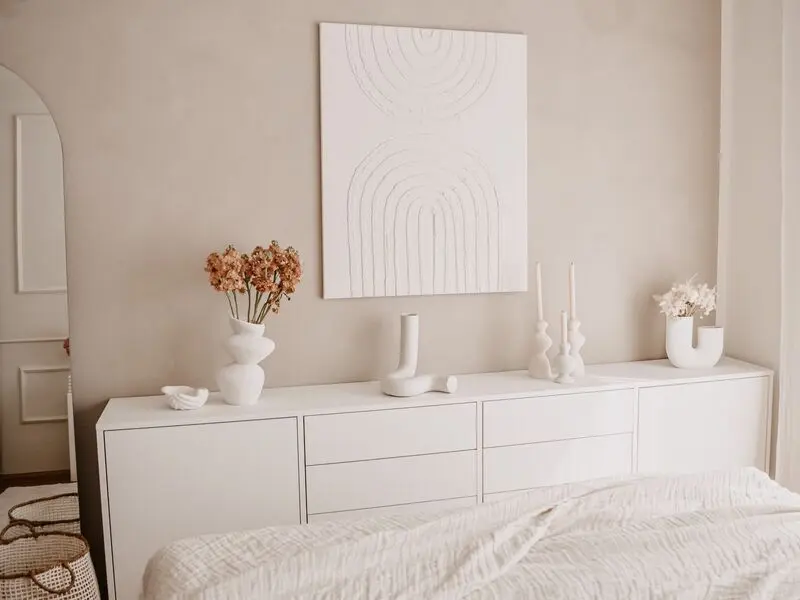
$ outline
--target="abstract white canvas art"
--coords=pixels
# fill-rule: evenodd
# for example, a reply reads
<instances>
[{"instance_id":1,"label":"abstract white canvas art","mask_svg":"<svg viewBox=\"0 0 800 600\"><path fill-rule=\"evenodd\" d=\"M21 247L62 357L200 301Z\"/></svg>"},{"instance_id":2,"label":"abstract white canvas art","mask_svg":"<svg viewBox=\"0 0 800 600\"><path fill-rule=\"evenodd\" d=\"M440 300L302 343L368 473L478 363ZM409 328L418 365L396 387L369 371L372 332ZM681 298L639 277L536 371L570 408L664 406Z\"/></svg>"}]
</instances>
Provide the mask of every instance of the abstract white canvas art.
<instances>
[{"instance_id":1,"label":"abstract white canvas art","mask_svg":"<svg viewBox=\"0 0 800 600\"><path fill-rule=\"evenodd\" d=\"M525 291L527 287L527 93L526 42L525 35L326 23L320 26L324 297L341 298Z\"/></svg>"}]
</instances>

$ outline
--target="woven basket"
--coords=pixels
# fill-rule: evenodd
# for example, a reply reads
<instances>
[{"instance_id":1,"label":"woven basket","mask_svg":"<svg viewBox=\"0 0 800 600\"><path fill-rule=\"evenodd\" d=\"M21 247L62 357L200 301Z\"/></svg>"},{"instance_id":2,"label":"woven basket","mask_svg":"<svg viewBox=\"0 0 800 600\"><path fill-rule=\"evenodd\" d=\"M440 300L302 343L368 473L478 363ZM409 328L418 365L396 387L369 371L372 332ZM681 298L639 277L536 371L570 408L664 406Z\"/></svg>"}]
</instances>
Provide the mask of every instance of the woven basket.
<instances>
[{"instance_id":1,"label":"woven basket","mask_svg":"<svg viewBox=\"0 0 800 600\"><path fill-rule=\"evenodd\" d=\"M15 530L26 528L25 533L42 533L52 531L59 531L80 534L80 523L78 497L78 493L67 493L46 497L44 497L18 504L8 510L9 526L16 526Z\"/></svg>"},{"instance_id":2,"label":"woven basket","mask_svg":"<svg viewBox=\"0 0 800 600\"><path fill-rule=\"evenodd\" d=\"M89 545L81 535L59 532L37 534L23 535L8 541L0 540L0 597L4 600L40 600L58 598L62 600L97 600L101 598L96 577L89 553Z\"/></svg>"}]
</instances>

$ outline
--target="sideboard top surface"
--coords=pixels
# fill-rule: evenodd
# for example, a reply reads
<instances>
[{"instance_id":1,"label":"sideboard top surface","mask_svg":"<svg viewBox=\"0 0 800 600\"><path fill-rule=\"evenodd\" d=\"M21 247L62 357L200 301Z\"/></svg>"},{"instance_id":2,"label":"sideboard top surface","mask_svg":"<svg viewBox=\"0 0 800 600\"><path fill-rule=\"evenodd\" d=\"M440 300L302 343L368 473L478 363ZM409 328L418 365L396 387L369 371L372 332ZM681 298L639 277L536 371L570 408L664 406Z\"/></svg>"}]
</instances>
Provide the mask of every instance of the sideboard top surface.
<instances>
[{"instance_id":1,"label":"sideboard top surface","mask_svg":"<svg viewBox=\"0 0 800 600\"><path fill-rule=\"evenodd\" d=\"M258 404L248 407L226 405L218 392L212 392L206 405L197 410L177 411L168 407L164 396L114 398L109 401L96 426L98 431L152 427L174 426L301 416L306 415L431 406L472 401L483 401L624 389L770 375L770 370L729 358L725 358L714 368L690 370L673 368L666 360L629 362L587 366L587 376L566 385L530 378L526 371L458 375L458 392L453 394L431 393L409 398L395 398L383 395L378 382L367 382L289 387L265 389Z\"/></svg>"}]
</instances>

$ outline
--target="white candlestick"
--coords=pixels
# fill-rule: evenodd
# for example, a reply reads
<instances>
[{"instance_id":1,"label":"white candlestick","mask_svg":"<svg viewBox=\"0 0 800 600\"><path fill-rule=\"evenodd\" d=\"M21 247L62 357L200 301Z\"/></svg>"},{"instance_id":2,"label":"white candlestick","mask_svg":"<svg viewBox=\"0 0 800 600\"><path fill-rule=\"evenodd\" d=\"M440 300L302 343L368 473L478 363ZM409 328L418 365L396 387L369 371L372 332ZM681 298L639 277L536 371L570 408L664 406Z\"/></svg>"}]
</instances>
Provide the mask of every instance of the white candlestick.
<instances>
[{"instance_id":1,"label":"white candlestick","mask_svg":"<svg viewBox=\"0 0 800 600\"><path fill-rule=\"evenodd\" d=\"M561 310L561 341L559 353L554 359L555 373L555 382L564 384L573 382L572 374L574 366L573 358L570 355L570 344L568 340L567 311Z\"/></svg>"},{"instance_id":2,"label":"white candlestick","mask_svg":"<svg viewBox=\"0 0 800 600\"><path fill-rule=\"evenodd\" d=\"M580 322L576 319L570 319L568 323L568 339L570 346L570 355L573 360L573 368L572 375L583 377L585 374L585 367L583 359L581 355L581 350L586 340L585 336L580 331Z\"/></svg>"},{"instance_id":3,"label":"white candlestick","mask_svg":"<svg viewBox=\"0 0 800 600\"><path fill-rule=\"evenodd\" d=\"M553 376L550 362L547 353L553 342L546 332L548 325L544 320L539 320L536 325L536 332L533 342L533 352L529 364L529 373L532 378L550 380Z\"/></svg>"},{"instance_id":4,"label":"white candlestick","mask_svg":"<svg viewBox=\"0 0 800 600\"><path fill-rule=\"evenodd\" d=\"M575 274L575 267L574 262L571 262L569 269L569 309L570 311L569 316L573 319L577 318L576 303Z\"/></svg>"},{"instance_id":5,"label":"white candlestick","mask_svg":"<svg viewBox=\"0 0 800 600\"><path fill-rule=\"evenodd\" d=\"M538 321L543 321L544 319L543 307L542 292L541 263L537 261L536 266L536 276L537 298Z\"/></svg>"}]
</instances>

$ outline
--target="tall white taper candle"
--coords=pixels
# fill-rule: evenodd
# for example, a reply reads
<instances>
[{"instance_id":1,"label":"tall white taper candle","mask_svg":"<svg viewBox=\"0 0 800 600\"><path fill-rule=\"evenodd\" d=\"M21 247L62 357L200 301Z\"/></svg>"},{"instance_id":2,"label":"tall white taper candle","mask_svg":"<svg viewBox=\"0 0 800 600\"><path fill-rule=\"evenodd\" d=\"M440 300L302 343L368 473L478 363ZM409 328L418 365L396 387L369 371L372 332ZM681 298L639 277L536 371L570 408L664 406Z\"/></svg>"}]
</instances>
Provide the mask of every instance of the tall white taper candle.
<instances>
[{"instance_id":1,"label":"tall white taper candle","mask_svg":"<svg viewBox=\"0 0 800 600\"><path fill-rule=\"evenodd\" d=\"M543 307L542 292L541 264L537 260L536 265L536 276L537 298L537 311L538 321L543 321L544 319Z\"/></svg>"},{"instance_id":2,"label":"tall white taper candle","mask_svg":"<svg viewBox=\"0 0 800 600\"><path fill-rule=\"evenodd\" d=\"M577 318L576 303L575 274L575 267L574 262L571 262L569 268L569 316L572 320Z\"/></svg>"},{"instance_id":3,"label":"tall white taper candle","mask_svg":"<svg viewBox=\"0 0 800 600\"><path fill-rule=\"evenodd\" d=\"M561 343L565 345L568 341L568 334L567 315L567 311L561 310Z\"/></svg>"}]
</instances>

